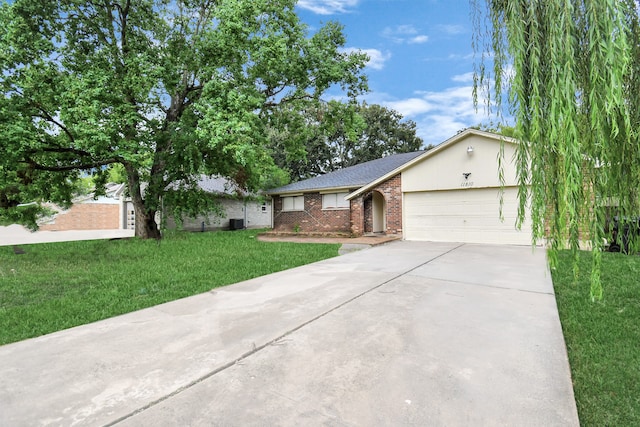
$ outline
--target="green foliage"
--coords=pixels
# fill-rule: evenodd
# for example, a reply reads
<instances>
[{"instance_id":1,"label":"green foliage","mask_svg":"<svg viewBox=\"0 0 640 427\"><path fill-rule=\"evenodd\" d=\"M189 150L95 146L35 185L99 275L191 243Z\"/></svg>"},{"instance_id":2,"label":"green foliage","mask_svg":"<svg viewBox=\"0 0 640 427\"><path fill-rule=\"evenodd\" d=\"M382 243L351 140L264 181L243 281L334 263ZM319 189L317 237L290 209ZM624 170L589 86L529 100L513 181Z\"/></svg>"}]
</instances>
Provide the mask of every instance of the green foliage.
<instances>
[{"instance_id":1,"label":"green foliage","mask_svg":"<svg viewBox=\"0 0 640 427\"><path fill-rule=\"evenodd\" d=\"M290 173L292 179L296 181L382 157L391 154L415 151L421 149L423 141L416 136L416 124L412 121L403 121L401 115L397 112L378 105L359 104L331 101L327 103L321 103L305 110L303 116L284 111L279 115L273 117L267 132L276 164Z\"/></svg>"},{"instance_id":2,"label":"green foliage","mask_svg":"<svg viewBox=\"0 0 640 427\"><path fill-rule=\"evenodd\" d=\"M357 107L357 111L364 119L365 127L353 152L352 158L347 165L353 165L392 154L417 151L423 148L423 140L416 135L416 123L411 120L404 120L402 115L397 111L375 104L363 103Z\"/></svg>"},{"instance_id":3,"label":"green foliage","mask_svg":"<svg viewBox=\"0 0 640 427\"><path fill-rule=\"evenodd\" d=\"M587 304L591 297L589 293L590 273L593 262L591 254L584 252L579 254L578 261L581 272L576 282L572 266L574 259L570 251L559 251L557 267L552 273L558 308L568 352L576 401L581 426L631 426L640 425L640 353L637 346L640 341L640 330L637 326L640 321L640 288L637 283L640 272L640 257L631 257L616 253L602 253L601 279L607 290L602 300L594 304Z\"/></svg>"},{"instance_id":4,"label":"green foliage","mask_svg":"<svg viewBox=\"0 0 640 427\"><path fill-rule=\"evenodd\" d=\"M471 126L470 128L479 130L493 133L508 137L515 137L515 127L500 123L488 122L490 123L485 123L479 124L475 126Z\"/></svg>"},{"instance_id":5,"label":"green foliage","mask_svg":"<svg viewBox=\"0 0 640 427\"><path fill-rule=\"evenodd\" d=\"M36 221L36 218L44 217L53 214L54 211L44 206L34 203L31 203L23 205L19 205L15 207L9 208L4 211L3 215L0 215L0 225L5 226L16 224L21 224L32 231L36 231L38 229L38 225Z\"/></svg>"},{"instance_id":6,"label":"green foliage","mask_svg":"<svg viewBox=\"0 0 640 427\"><path fill-rule=\"evenodd\" d=\"M160 242L139 239L88 241L42 244L23 246L25 254L16 257L11 247L0 247L0 345L84 324L208 291L215 288L336 256L340 245L261 242L256 239L257 229L228 232L202 233L171 232Z\"/></svg>"},{"instance_id":7,"label":"green foliage","mask_svg":"<svg viewBox=\"0 0 640 427\"><path fill-rule=\"evenodd\" d=\"M93 192L95 186L93 178L90 176L86 176L78 179L76 183L77 189L77 195L87 195Z\"/></svg>"},{"instance_id":8,"label":"green foliage","mask_svg":"<svg viewBox=\"0 0 640 427\"><path fill-rule=\"evenodd\" d=\"M114 163L109 166L108 171L108 182L111 183L123 184L127 183L126 172L122 164L118 163Z\"/></svg>"},{"instance_id":9,"label":"green foliage","mask_svg":"<svg viewBox=\"0 0 640 427\"><path fill-rule=\"evenodd\" d=\"M7 217L18 204L34 201L71 202L74 181L82 172L96 175L97 191L111 174L127 182L136 213L136 235L160 238L154 219L165 193L174 185L193 189L193 181L203 174L228 176L246 189L256 189L275 175L273 159L265 146L265 128L270 116L287 106L315 103L327 88L340 84L351 97L366 90L366 80L361 73L367 57L362 53L342 53L345 40L341 26L330 22L310 36L295 13L295 0L222 0L218 1L146 0L115 2L104 0L18 0L0 6L0 57L2 97L0 101L0 129L6 154L0 160L0 216ZM184 209L192 212L207 203L200 192L180 200L192 204Z\"/></svg>"},{"instance_id":10,"label":"green foliage","mask_svg":"<svg viewBox=\"0 0 640 427\"><path fill-rule=\"evenodd\" d=\"M515 161L518 169L521 218L530 208L534 240L547 240L551 247L550 258L555 263L557 249L571 247L575 258L581 241L588 241L594 251L591 287L594 300L602 297L599 265L606 236L606 225L611 215L636 216L640 213L638 194L640 186L640 145L637 130L640 124L640 108L636 94L640 84L638 76L640 69L638 14L635 2L610 0L592 1L515 1L487 0L485 10L477 1L473 0L478 35L473 44L483 55L476 73L476 90L483 89L497 110L501 112L504 90L516 122L514 135L521 140ZM491 73L484 63L489 56L494 61ZM480 46L483 37L486 42L484 47Z\"/></svg>"}]
</instances>

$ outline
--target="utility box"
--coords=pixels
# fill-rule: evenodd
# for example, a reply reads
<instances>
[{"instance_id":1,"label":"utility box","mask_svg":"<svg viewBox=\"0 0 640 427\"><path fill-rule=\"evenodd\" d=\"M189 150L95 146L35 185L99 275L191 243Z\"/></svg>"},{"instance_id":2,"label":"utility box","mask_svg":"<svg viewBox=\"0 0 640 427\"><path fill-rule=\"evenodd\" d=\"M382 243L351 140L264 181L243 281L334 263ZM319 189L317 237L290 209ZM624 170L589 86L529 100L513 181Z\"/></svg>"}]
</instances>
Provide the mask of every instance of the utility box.
<instances>
[{"instance_id":1,"label":"utility box","mask_svg":"<svg viewBox=\"0 0 640 427\"><path fill-rule=\"evenodd\" d=\"M229 228L231 230L239 230L244 229L244 220L242 219L230 219Z\"/></svg>"}]
</instances>

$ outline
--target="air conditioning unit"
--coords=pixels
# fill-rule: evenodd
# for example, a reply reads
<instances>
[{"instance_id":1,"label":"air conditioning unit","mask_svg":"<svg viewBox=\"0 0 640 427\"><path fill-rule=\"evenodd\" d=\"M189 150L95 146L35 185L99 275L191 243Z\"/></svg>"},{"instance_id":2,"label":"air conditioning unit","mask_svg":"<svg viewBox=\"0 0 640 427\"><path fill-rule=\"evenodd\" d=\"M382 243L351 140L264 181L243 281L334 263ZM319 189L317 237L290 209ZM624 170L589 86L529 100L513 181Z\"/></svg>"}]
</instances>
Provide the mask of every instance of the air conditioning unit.
<instances>
[{"instance_id":1,"label":"air conditioning unit","mask_svg":"<svg viewBox=\"0 0 640 427\"><path fill-rule=\"evenodd\" d=\"M244 220L242 219L230 219L229 229L232 230L239 230L244 229Z\"/></svg>"}]
</instances>

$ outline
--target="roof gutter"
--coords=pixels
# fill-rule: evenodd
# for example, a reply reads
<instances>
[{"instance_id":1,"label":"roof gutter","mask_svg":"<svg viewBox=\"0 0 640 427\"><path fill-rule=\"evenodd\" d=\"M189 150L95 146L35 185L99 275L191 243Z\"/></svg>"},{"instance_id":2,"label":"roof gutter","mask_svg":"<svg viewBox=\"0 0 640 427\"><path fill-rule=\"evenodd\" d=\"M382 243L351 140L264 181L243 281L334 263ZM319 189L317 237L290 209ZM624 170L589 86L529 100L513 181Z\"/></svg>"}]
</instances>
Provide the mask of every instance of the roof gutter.
<instances>
[{"instance_id":1,"label":"roof gutter","mask_svg":"<svg viewBox=\"0 0 640 427\"><path fill-rule=\"evenodd\" d=\"M323 194L339 192L347 192L351 191L355 187L358 185L348 185L350 186L331 187L321 188L305 189L293 190L282 192L276 192L266 191L265 194L272 196L278 195L282 197L291 196L303 195L305 193L319 193Z\"/></svg>"}]
</instances>

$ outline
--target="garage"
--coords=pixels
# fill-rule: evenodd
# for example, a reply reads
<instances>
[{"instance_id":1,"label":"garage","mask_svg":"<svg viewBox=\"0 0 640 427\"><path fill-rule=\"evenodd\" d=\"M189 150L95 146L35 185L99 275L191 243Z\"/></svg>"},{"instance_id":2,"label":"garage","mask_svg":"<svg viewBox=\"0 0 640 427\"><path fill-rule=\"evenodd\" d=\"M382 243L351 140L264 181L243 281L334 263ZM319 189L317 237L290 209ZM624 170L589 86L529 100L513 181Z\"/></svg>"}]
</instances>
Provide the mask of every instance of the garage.
<instances>
[{"instance_id":1,"label":"garage","mask_svg":"<svg viewBox=\"0 0 640 427\"><path fill-rule=\"evenodd\" d=\"M440 144L354 191L345 198L351 202L352 233L367 229L362 224L365 218L378 214L379 224L374 230L393 234L401 233L404 240L523 245L531 245L532 231L529 208L525 214L526 218L519 231L515 227L519 205L518 190L520 181L518 170L514 161L517 157L519 142L509 137L473 129L466 129ZM500 216L501 201L499 196L503 188L502 220ZM368 210L364 200L366 196L372 201Z\"/></svg>"},{"instance_id":2,"label":"garage","mask_svg":"<svg viewBox=\"0 0 640 427\"><path fill-rule=\"evenodd\" d=\"M517 215L517 187L504 188L503 222L500 218L500 203L499 188L482 188L413 192L407 192L403 194L405 239L409 240L507 244L518 244L527 245L531 243L531 229L528 221L523 224L522 230L516 230L515 226Z\"/></svg>"},{"instance_id":3,"label":"garage","mask_svg":"<svg viewBox=\"0 0 640 427\"><path fill-rule=\"evenodd\" d=\"M407 240L526 245L531 245L531 225L528 219L519 231L515 228L518 206L517 170L512 160L516 157L517 142L511 139L478 131L465 131L431 150L405 167L401 172L403 237ZM504 188L502 215L504 220L500 219L500 187Z\"/></svg>"}]
</instances>

